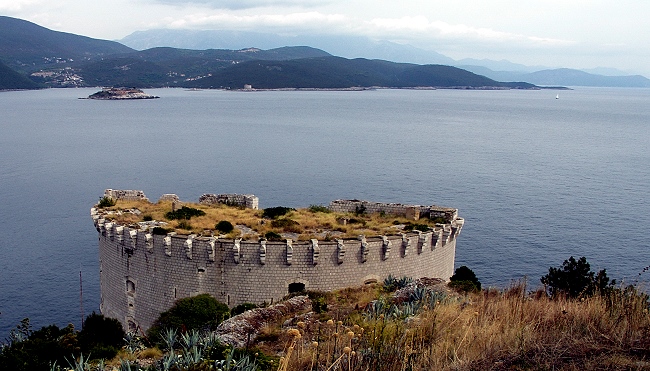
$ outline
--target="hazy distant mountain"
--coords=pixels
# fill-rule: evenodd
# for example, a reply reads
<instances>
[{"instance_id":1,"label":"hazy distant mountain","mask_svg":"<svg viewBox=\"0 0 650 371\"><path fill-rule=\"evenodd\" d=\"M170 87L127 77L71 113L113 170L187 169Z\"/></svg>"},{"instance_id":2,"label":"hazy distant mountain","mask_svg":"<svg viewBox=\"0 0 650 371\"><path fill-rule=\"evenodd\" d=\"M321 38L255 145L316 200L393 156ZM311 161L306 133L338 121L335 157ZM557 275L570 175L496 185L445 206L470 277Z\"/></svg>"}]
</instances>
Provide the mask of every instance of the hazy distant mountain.
<instances>
[{"instance_id":1,"label":"hazy distant mountain","mask_svg":"<svg viewBox=\"0 0 650 371\"><path fill-rule=\"evenodd\" d=\"M527 73L523 73L519 71L494 71L482 66L477 66L465 65L460 68L480 74L499 81L525 81L536 85L545 86L580 86L603 87L650 87L650 80L641 75L629 75L607 76L593 74L578 70L562 68L560 69L549 69Z\"/></svg>"},{"instance_id":2,"label":"hazy distant mountain","mask_svg":"<svg viewBox=\"0 0 650 371\"><path fill-rule=\"evenodd\" d=\"M305 45L324 50L334 55L349 58L358 58L377 59L420 64L454 64L454 60L436 52L423 50L409 45L403 45L386 41L375 41L366 37L354 36L310 35L300 35L292 36L245 31L209 30L178 30L158 29L160 30L137 31L118 41L138 50L164 46L191 49L239 49L253 47L264 49L278 48L284 46L294 46Z\"/></svg>"},{"instance_id":3,"label":"hazy distant mountain","mask_svg":"<svg viewBox=\"0 0 650 371\"><path fill-rule=\"evenodd\" d=\"M144 49L156 46L169 46L196 49L218 48L237 49L253 46L261 48L272 48L288 45L308 45L327 51L333 55L349 58L357 58L378 59L398 62L422 64L444 64L462 68L498 81L524 81L539 85L605 86L632 87L647 86L644 76L628 76L625 72L610 68L601 68L593 69L581 74L568 69L554 70L544 66L528 66L504 60L497 61L486 59L464 59L456 61L437 52L424 50L408 45L403 45L385 41L375 41L365 37L320 35L285 36L269 33L217 30L200 31L192 30L162 30L137 31L119 41L136 49ZM555 72L532 73L546 70Z\"/></svg>"},{"instance_id":4,"label":"hazy distant mountain","mask_svg":"<svg viewBox=\"0 0 650 371\"><path fill-rule=\"evenodd\" d=\"M32 89L40 87L36 83L32 81L25 76L13 70L5 64L0 61L0 90L27 89Z\"/></svg>"},{"instance_id":5,"label":"hazy distant mountain","mask_svg":"<svg viewBox=\"0 0 650 371\"><path fill-rule=\"evenodd\" d=\"M134 52L130 48L114 41L100 40L68 33L53 31L30 22L23 20L4 16L0 16L0 59L13 69L23 72L33 72L45 67L70 64L76 62L119 53Z\"/></svg>"},{"instance_id":6,"label":"hazy distant mountain","mask_svg":"<svg viewBox=\"0 0 650 371\"><path fill-rule=\"evenodd\" d=\"M524 75L525 81L540 85L554 85L577 86L610 87L650 87L650 80L640 75L624 76L604 76L587 73L583 71L571 69L561 68L562 69L545 70L539 71Z\"/></svg>"},{"instance_id":7,"label":"hazy distant mountain","mask_svg":"<svg viewBox=\"0 0 650 371\"><path fill-rule=\"evenodd\" d=\"M486 59L480 59L465 58L455 62L454 66L462 68L466 66L479 67L483 67L492 71L507 71L511 73L515 72L520 73L526 73L533 72L549 68L548 67L542 66L528 66L511 62L507 60L501 60L497 61Z\"/></svg>"}]
</instances>

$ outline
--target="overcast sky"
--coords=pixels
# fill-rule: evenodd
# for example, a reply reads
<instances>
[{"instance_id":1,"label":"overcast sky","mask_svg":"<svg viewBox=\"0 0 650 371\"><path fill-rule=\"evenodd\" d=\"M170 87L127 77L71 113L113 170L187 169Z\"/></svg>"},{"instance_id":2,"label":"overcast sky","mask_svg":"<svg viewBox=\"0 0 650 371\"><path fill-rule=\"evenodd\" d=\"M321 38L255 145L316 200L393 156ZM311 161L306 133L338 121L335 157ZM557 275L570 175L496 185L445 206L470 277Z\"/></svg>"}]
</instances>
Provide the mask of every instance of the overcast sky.
<instances>
[{"instance_id":1,"label":"overcast sky","mask_svg":"<svg viewBox=\"0 0 650 371\"><path fill-rule=\"evenodd\" d=\"M426 1L404 0L196 0L121 0L101 1L79 0L0 0L0 14L25 19L51 29L104 39L118 40L135 31L160 28L243 30L289 34L306 34L317 33L361 35L410 45L439 52L453 58L504 59L523 64L578 68L611 67L650 76L650 0L432 0Z\"/></svg>"}]
</instances>

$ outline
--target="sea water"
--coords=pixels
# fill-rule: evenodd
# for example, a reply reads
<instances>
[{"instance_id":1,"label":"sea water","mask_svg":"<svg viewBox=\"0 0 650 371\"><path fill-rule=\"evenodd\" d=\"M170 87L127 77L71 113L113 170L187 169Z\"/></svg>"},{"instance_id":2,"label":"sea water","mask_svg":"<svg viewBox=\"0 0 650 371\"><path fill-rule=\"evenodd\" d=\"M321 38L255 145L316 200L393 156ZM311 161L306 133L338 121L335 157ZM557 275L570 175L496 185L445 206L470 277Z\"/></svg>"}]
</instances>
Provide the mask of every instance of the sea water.
<instances>
[{"instance_id":1,"label":"sea water","mask_svg":"<svg viewBox=\"0 0 650 371\"><path fill-rule=\"evenodd\" d=\"M162 97L154 100L114 101L80 100L97 89L67 89L0 93L0 340L24 317L29 317L36 328L53 323L80 325L82 315L99 310L98 239L88 212L106 188L143 190L154 202L164 193L177 193L183 201L196 201L202 193L251 193L260 197L260 207L325 205L337 198L455 207L467 221L458 240L456 266L469 265L485 286L505 287L513 280L527 278L531 289L539 285L539 277L570 256L586 256L594 271L606 268L609 276L630 283L649 280L641 271L650 264L648 245L650 218L650 89L578 89L560 92L545 90L476 91L454 90L296 91L241 92L204 90L160 89L145 91Z\"/></svg>"}]
</instances>

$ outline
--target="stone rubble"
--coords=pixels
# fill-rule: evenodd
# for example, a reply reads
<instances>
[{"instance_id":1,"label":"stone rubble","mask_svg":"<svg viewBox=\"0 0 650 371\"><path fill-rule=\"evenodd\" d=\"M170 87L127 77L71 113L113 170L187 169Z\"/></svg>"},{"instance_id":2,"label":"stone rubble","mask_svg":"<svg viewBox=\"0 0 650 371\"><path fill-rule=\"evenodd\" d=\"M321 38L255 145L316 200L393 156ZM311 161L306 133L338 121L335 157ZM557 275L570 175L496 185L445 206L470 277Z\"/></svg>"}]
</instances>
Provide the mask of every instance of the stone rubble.
<instances>
[{"instance_id":1,"label":"stone rubble","mask_svg":"<svg viewBox=\"0 0 650 371\"><path fill-rule=\"evenodd\" d=\"M253 341L267 324L277 321L287 316L291 316L304 311L311 310L311 300L306 296L297 296L290 299L274 305L264 308L256 308L230 318L222 322L218 327L215 332L223 343L239 348L246 346L247 341Z\"/></svg>"}]
</instances>

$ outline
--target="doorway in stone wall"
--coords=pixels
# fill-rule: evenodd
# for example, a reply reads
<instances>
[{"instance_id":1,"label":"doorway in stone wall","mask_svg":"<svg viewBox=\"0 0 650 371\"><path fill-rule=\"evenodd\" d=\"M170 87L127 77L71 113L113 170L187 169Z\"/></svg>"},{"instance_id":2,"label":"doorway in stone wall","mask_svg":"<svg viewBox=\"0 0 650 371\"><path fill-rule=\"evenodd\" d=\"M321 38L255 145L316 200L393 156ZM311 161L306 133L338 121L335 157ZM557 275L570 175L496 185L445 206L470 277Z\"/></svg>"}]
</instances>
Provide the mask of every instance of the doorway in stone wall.
<instances>
[{"instance_id":1,"label":"doorway in stone wall","mask_svg":"<svg viewBox=\"0 0 650 371\"><path fill-rule=\"evenodd\" d=\"M297 293L305 291L305 283L295 282L294 283L290 283L288 287L289 294L293 293Z\"/></svg>"}]
</instances>

